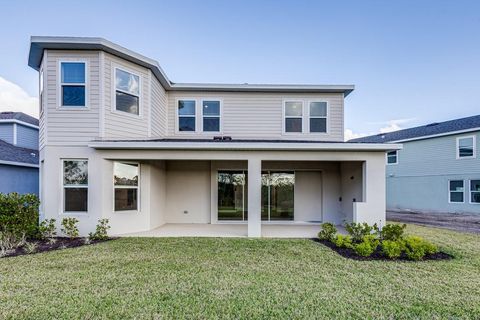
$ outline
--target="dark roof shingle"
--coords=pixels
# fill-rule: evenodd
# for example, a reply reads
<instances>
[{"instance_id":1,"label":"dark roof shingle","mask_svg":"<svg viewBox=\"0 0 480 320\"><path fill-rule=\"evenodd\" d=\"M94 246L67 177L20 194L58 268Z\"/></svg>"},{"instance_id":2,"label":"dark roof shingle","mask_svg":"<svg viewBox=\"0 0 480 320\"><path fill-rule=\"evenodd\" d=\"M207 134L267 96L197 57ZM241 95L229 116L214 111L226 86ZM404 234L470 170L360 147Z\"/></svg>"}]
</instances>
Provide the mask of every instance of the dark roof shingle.
<instances>
[{"instance_id":1,"label":"dark roof shingle","mask_svg":"<svg viewBox=\"0 0 480 320\"><path fill-rule=\"evenodd\" d=\"M387 133L383 133L375 135L349 140L349 142L370 143L383 143L420 138L430 136L432 135L445 134L452 132L477 128L480 128L480 115L479 115L469 117L451 120L438 123L433 123L422 126L405 129Z\"/></svg>"},{"instance_id":2,"label":"dark roof shingle","mask_svg":"<svg viewBox=\"0 0 480 320\"><path fill-rule=\"evenodd\" d=\"M3 120L16 120L28 123L37 126L39 125L39 120L33 117L22 112L13 112L10 111L6 112L0 112L0 119Z\"/></svg>"},{"instance_id":3,"label":"dark roof shingle","mask_svg":"<svg viewBox=\"0 0 480 320\"><path fill-rule=\"evenodd\" d=\"M39 155L38 150L29 149L15 146L4 141L0 139L0 161L5 161L16 162L34 165L39 165Z\"/></svg>"}]
</instances>

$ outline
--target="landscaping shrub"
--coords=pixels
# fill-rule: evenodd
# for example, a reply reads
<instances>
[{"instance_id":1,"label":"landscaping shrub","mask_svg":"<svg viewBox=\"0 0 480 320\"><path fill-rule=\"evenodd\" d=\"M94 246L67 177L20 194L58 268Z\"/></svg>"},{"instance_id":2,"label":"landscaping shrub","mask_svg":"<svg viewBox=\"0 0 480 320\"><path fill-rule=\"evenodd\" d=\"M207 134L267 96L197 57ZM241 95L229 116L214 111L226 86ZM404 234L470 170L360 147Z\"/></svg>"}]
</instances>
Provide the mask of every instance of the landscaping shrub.
<instances>
[{"instance_id":1,"label":"landscaping shrub","mask_svg":"<svg viewBox=\"0 0 480 320\"><path fill-rule=\"evenodd\" d=\"M26 242L24 245L23 249L26 253L31 254L37 251L38 245L34 242Z\"/></svg>"},{"instance_id":2,"label":"landscaping shrub","mask_svg":"<svg viewBox=\"0 0 480 320\"><path fill-rule=\"evenodd\" d=\"M361 256L367 257L369 256L375 251L379 244L379 240L377 239L375 235L369 234L363 237L361 242L360 243L354 244L354 248L355 252Z\"/></svg>"},{"instance_id":3,"label":"landscaping shrub","mask_svg":"<svg viewBox=\"0 0 480 320\"><path fill-rule=\"evenodd\" d=\"M372 227L366 223L357 223L351 222L353 223L349 223L345 224L345 228L347 232L351 235L353 241L356 242L361 242L365 236L373 234L371 233L373 232L377 232L378 228L376 224L375 223Z\"/></svg>"},{"instance_id":4,"label":"landscaping shrub","mask_svg":"<svg viewBox=\"0 0 480 320\"><path fill-rule=\"evenodd\" d=\"M39 214L38 209L40 203L38 197L33 194L25 194L21 195L17 193L12 193L6 194L0 193L0 232L1 232L13 237L17 240L24 238L32 238L37 235Z\"/></svg>"},{"instance_id":5,"label":"landscaping shrub","mask_svg":"<svg viewBox=\"0 0 480 320\"><path fill-rule=\"evenodd\" d=\"M321 225L322 229L318 234L319 239L324 240L333 241L337 232L337 230L334 224L330 223L324 223Z\"/></svg>"},{"instance_id":6,"label":"landscaping shrub","mask_svg":"<svg viewBox=\"0 0 480 320\"><path fill-rule=\"evenodd\" d=\"M408 258L412 260L420 260L427 254L433 254L438 252L438 247L420 237L414 236L410 236L405 238L405 252Z\"/></svg>"},{"instance_id":7,"label":"landscaping shrub","mask_svg":"<svg viewBox=\"0 0 480 320\"><path fill-rule=\"evenodd\" d=\"M61 225L62 225L61 231L68 237L73 239L79 236L79 231L77 225L79 221L79 220L73 217L68 217L70 218L66 218L62 219Z\"/></svg>"},{"instance_id":8,"label":"landscaping shrub","mask_svg":"<svg viewBox=\"0 0 480 320\"><path fill-rule=\"evenodd\" d=\"M56 236L56 225L55 227L56 220L54 219L45 219L40 223L39 228L39 234L42 239L47 239L52 238Z\"/></svg>"},{"instance_id":9,"label":"landscaping shrub","mask_svg":"<svg viewBox=\"0 0 480 320\"><path fill-rule=\"evenodd\" d=\"M395 259L401 256L401 255L405 248L405 244L403 240L401 239L397 239L399 240L383 240L381 243L382 249L382 253L386 256L391 259Z\"/></svg>"},{"instance_id":10,"label":"landscaping shrub","mask_svg":"<svg viewBox=\"0 0 480 320\"><path fill-rule=\"evenodd\" d=\"M340 234L336 236L333 241L336 246L339 247L349 248L353 248L352 238L350 236L346 235L340 235Z\"/></svg>"},{"instance_id":11,"label":"landscaping shrub","mask_svg":"<svg viewBox=\"0 0 480 320\"><path fill-rule=\"evenodd\" d=\"M381 235L382 240L388 240L395 241L403 238L404 231L406 227L406 224L401 225L399 224L388 224L384 226L380 232L380 237Z\"/></svg>"},{"instance_id":12,"label":"landscaping shrub","mask_svg":"<svg viewBox=\"0 0 480 320\"><path fill-rule=\"evenodd\" d=\"M108 219L99 219L96 227L96 231L93 233L89 233L89 238L92 240L103 240L108 239L108 231L111 227L108 225L109 221Z\"/></svg>"}]
</instances>

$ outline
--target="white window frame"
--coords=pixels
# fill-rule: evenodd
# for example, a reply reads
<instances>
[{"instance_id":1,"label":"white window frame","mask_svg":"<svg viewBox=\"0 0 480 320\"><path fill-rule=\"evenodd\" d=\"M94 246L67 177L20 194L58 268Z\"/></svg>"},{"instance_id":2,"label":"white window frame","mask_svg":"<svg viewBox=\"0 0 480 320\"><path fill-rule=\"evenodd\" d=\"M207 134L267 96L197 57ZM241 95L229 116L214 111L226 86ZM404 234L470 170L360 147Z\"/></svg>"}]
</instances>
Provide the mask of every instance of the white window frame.
<instances>
[{"instance_id":1,"label":"white window frame","mask_svg":"<svg viewBox=\"0 0 480 320\"><path fill-rule=\"evenodd\" d=\"M223 133L222 118L223 120L223 100L219 98L211 98L205 97L207 98L203 98L199 99L200 103L196 103L196 108L198 108L197 105L199 106L200 110L200 117L201 119L199 128L201 132L207 135L210 134L219 134ZM219 114L218 116L206 115L203 114L203 105L204 101L218 101L219 103ZM203 124L204 118L219 118L219 131L204 131ZM177 116L178 114L178 102L177 104ZM186 131L189 132L195 132L193 131ZM197 122L196 124L196 130L197 128ZM196 114L197 114L197 110L196 110ZM182 100L184 99L179 99Z\"/></svg>"},{"instance_id":2,"label":"white window frame","mask_svg":"<svg viewBox=\"0 0 480 320\"><path fill-rule=\"evenodd\" d=\"M58 70L57 75L58 79L57 84L57 97L58 105L57 109L65 110L78 111L90 110L89 103L89 65L88 60L84 59L63 59L58 61ZM61 73L62 69L62 63L84 63L85 67L85 83L62 83L62 77ZM63 106L63 93L62 86L64 85L79 86L81 85L85 87L85 106Z\"/></svg>"},{"instance_id":3,"label":"white window frame","mask_svg":"<svg viewBox=\"0 0 480 320\"><path fill-rule=\"evenodd\" d=\"M480 178L476 179L470 179L468 180L469 190L468 188L469 192L468 194L469 198L469 203L473 205L480 205L480 202L473 202L472 199L472 193L475 192L479 192L477 191L472 191L471 186L471 181L474 180L480 180Z\"/></svg>"},{"instance_id":4,"label":"white window frame","mask_svg":"<svg viewBox=\"0 0 480 320\"><path fill-rule=\"evenodd\" d=\"M324 99L312 99L314 100L309 100L308 99L306 108L307 110L307 120L308 120L306 124L307 129L306 132L310 135L324 135L329 134L330 130L329 125L330 105L329 101L328 101ZM326 116L311 116L310 113L310 104L317 102L322 102L326 103ZM326 131L324 132L311 132L310 129L310 119L313 119L325 119L326 121Z\"/></svg>"},{"instance_id":5,"label":"white window frame","mask_svg":"<svg viewBox=\"0 0 480 320\"><path fill-rule=\"evenodd\" d=\"M68 216L71 215L75 216L80 215L88 215L88 210L90 203L89 185L90 177L89 179L90 171L90 166L88 158L60 158L61 163L60 167L61 171L60 178L61 179L62 193L60 198L61 204L61 211L60 215L64 215ZM64 161L87 161L87 185L64 185ZM87 188L87 211L65 211L65 188Z\"/></svg>"},{"instance_id":6,"label":"white window frame","mask_svg":"<svg viewBox=\"0 0 480 320\"><path fill-rule=\"evenodd\" d=\"M140 196L141 190L141 166L140 162L130 161L113 161L112 170L112 183L113 187L112 194L112 211L115 213L137 213L141 211L141 194ZM116 162L121 163L132 164L136 164L138 167L138 185L136 186L116 186L115 183L115 164ZM135 210L115 210L115 189L134 189L136 188L137 190L137 209Z\"/></svg>"},{"instance_id":7,"label":"white window frame","mask_svg":"<svg viewBox=\"0 0 480 320\"><path fill-rule=\"evenodd\" d=\"M385 153L386 161L386 165L395 165L399 163L399 154L398 150L390 150L392 151L388 151ZM391 152L395 152L395 162L391 163L388 162L388 153L390 153Z\"/></svg>"},{"instance_id":8,"label":"white window frame","mask_svg":"<svg viewBox=\"0 0 480 320\"><path fill-rule=\"evenodd\" d=\"M43 115L44 103L43 104L44 98L44 94L45 90L44 79L45 75L43 65L42 66L39 71L39 114L42 115Z\"/></svg>"},{"instance_id":9,"label":"white window frame","mask_svg":"<svg viewBox=\"0 0 480 320\"><path fill-rule=\"evenodd\" d=\"M183 98L177 98L175 102L175 133L181 135L195 134L200 132L199 127L199 123L198 116L199 112L198 110L199 106L199 102L197 98L185 97ZM195 115L193 116L186 116L184 115L180 116L178 107L179 101L195 101ZM180 131L179 125L179 121L180 117L193 117L195 121L195 130L193 131ZM203 125L203 120L202 122L202 127Z\"/></svg>"},{"instance_id":10,"label":"white window frame","mask_svg":"<svg viewBox=\"0 0 480 320\"><path fill-rule=\"evenodd\" d=\"M465 184L465 180L463 179L449 179L448 182L447 186L448 194L448 203L453 204L461 204L465 203L465 189L466 191ZM463 201L461 202L457 202L453 201L452 203L451 199L451 192L460 192L458 191L451 191L450 188L450 182L453 181L462 181L463 183Z\"/></svg>"},{"instance_id":11,"label":"white window frame","mask_svg":"<svg viewBox=\"0 0 480 320\"><path fill-rule=\"evenodd\" d=\"M476 135L468 135L466 136L461 136L456 138L456 159L471 159L476 158ZM467 138L472 138L473 142L473 154L472 156L468 156L460 157L460 151L459 147L460 147L459 143L461 139L469 139Z\"/></svg>"},{"instance_id":12,"label":"white window frame","mask_svg":"<svg viewBox=\"0 0 480 320\"><path fill-rule=\"evenodd\" d=\"M302 134L306 132L305 115L306 114L305 105L305 100L292 98L293 99L284 99L282 103L282 134L285 135L297 135ZM300 116L286 116L286 103L289 103L287 102L292 102L296 103L301 102L302 106L302 115ZM299 132L287 132L286 129L286 121L287 117L289 119L301 119L302 121L302 130Z\"/></svg>"},{"instance_id":13,"label":"white window frame","mask_svg":"<svg viewBox=\"0 0 480 320\"><path fill-rule=\"evenodd\" d=\"M142 78L140 74L128 68L114 64L112 70L112 77L111 75L112 82L112 86L111 84L112 90L112 107L111 111L116 114L129 117L137 118L143 118L142 95ZM138 96L124 90L116 88L116 73L117 69L124 72L129 73L139 78L139 92ZM123 111L117 110L116 101L116 91L118 91L130 95L138 97L138 103L139 113L138 115Z\"/></svg>"}]
</instances>

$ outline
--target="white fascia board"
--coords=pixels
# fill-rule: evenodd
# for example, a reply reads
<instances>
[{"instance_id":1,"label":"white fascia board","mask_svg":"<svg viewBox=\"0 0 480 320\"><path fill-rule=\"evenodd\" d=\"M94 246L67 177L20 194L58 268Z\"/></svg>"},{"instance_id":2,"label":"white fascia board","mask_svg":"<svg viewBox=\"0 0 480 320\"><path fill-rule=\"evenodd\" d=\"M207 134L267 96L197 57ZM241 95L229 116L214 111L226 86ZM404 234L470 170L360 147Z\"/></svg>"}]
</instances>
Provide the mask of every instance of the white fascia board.
<instances>
[{"instance_id":1,"label":"white fascia board","mask_svg":"<svg viewBox=\"0 0 480 320\"><path fill-rule=\"evenodd\" d=\"M477 128L472 128L468 129L453 131L442 133L418 137L399 140L388 142L385 143L401 143L405 142L421 140L433 138L446 136L459 134L477 131L480 131L480 127L475 127Z\"/></svg>"},{"instance_id":2,"label":"white fascia board","mask_svg":"<svg viewBox=\"0 0 480 320\"><path fill-rule=\"evenodd\" d=\"M15 119L0 119L0 123L14 123L22 125L28 127L33 128L38 130L39 128L40 127L26 122L25 122Z\"/></svg>"},{"instance_id":3,"label":"white fascia board","mask_svg":"<svg viewBox=\"0 0 480 320\"><path fill-rule=\"evenodd\" d=\"M21 166L26 167L39 168L39 165L25 163L21 162L9 161L0 160L0 164L6 165Z\"/></svg>"},{"instance_id":4,"label":"white fascia board","mask_svg":"<svg viewBox=\"0 0 480 320\"><path fill-rule=\"evenodd\" d=\"M88 146L95 149L141 149L164 150L255 150L272 150L326 151L389 151L402 149L402 144L378 144L356 143L266 143L260 142L256 143L244 142L158 142L151 141L139 142L124 141L111 142L93 141Z\"/></svg>"}]
</instances>

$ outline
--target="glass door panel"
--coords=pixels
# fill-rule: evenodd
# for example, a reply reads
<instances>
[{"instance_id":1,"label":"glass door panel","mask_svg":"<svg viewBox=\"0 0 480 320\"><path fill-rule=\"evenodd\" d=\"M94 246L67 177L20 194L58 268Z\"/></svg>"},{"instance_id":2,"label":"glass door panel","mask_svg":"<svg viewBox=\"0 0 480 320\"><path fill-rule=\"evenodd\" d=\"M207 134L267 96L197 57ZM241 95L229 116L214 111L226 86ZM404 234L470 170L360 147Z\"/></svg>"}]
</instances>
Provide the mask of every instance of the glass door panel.
<instances>
[{"instance_id":1,"label":"glass door panel","mask_svg":"<svg viewBox=\"0 0 480 320\"><path fill-rule=\"evenodd\" d=\"M294 220L294 184L295 178L294 173L290 172L270 172L270 220Z\"/></svg>"},{"instance_id":2,"label":"glass door panel","mask_svg":"<svg viewBox=\"0 0 480 320\"><path fill-rule=\"evenodd\" d=\"M244 171L218 171L218 220L223 220L240 221L247 220L247 213L245 209L247 208L247 202L246 175Z\"/></svg>"}]
</instances>

